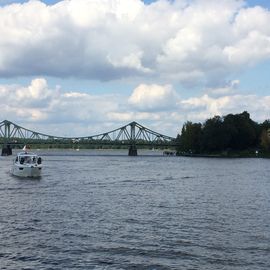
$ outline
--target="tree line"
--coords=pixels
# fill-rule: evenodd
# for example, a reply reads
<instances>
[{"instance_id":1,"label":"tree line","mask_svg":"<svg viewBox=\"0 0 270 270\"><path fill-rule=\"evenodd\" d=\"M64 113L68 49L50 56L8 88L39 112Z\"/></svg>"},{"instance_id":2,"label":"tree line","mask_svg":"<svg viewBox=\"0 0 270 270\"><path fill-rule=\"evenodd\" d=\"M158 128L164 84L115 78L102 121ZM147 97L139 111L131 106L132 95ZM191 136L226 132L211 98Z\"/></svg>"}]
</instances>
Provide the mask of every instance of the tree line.
<instances>
[{"instance_id":1,"label":"tree line","mask_svg":"<svg viewBox=\"0 0 270 270\"><path fill-rule=\"evenodd\" d=\"M259 151L263 153L270 153L270 120L266 120L262 123L257 123L250 118L250 114L246 111L239 114L229 114L223 117L217 116L208 119L203 123L193 123L189 121L184 124L182 128L181 134L178 135L177 139L179 143L179 146L177 150L179 154L202 154L227 153L249 151Z\"/></svg>"}]
</instances>

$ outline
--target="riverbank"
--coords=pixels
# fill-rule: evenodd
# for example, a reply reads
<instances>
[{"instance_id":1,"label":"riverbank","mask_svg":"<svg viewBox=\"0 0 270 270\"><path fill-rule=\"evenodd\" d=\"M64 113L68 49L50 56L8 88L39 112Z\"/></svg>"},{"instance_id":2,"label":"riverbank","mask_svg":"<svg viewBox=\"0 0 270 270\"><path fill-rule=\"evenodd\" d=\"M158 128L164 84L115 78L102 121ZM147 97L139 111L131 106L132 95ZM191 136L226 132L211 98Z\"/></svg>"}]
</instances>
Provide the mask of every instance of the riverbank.
<instances>
[{"instance_id":1,"label":"riverbank","mask_svg":"<svg viewBox=\"0 0 270 270\"><path fill-rule=\"evenodd\" d=\"M192 157L196 157L215 158L270 158L270 153L266 153L257 151L243 151L241 152L231 152L213 153L200 153L200 154L179 152L178 151L177 156Z\"/></svg>"}]
</instances>

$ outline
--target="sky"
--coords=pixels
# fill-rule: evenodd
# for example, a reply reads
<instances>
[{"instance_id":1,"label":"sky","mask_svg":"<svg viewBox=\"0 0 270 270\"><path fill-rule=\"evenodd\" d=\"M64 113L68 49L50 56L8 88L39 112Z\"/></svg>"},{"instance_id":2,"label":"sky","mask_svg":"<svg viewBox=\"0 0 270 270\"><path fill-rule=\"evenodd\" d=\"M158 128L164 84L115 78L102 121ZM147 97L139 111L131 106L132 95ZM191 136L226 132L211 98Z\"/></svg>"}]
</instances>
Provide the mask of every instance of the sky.
<instances>
[{"instance_id":1,"label":"sky","mask_svg":"<svg viewBox=\"0 0 270 270\"><path fill-rule=\"evenodd\" d=\"M64 0L0 1L0 121L7 119L27 128L47 134L59 136L89 136L109 131L134 121L165 135L176 136L186 121L203 122L208 118L218 115L248 111L254 121L262 122L270 117L270 0L158 0L154 1L128 0Z\"/></svg>"}]
</instances>

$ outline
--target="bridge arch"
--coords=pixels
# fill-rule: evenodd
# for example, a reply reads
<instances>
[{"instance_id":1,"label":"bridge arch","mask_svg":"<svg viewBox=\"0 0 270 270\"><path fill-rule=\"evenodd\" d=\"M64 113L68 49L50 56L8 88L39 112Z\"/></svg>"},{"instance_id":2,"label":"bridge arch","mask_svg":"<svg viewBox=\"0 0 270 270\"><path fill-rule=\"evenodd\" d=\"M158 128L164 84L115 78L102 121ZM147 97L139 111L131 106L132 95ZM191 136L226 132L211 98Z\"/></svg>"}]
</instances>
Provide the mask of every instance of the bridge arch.
<instances>
[{"instance_id":1,"label":"bridge arch","mask_svg":"<svg viewBox=\"0 0 270 270\"><path fill-rule=\"evenodd\" d=\"M134 121L119 128L107 132L89 136L77 137L65 137L50 135L38 132L25 128L5 119L4 121L0 122L0 139L3 145L3 149L7 149L7 145L24 144L51 143L74 143L98 145L120 145L129 147L129 155L133 156L137 155L137 148L146 146L153 147L172 147L176 145L176 139L172 137L161 134L146 127Z\"/></svg>"}]
</instances>

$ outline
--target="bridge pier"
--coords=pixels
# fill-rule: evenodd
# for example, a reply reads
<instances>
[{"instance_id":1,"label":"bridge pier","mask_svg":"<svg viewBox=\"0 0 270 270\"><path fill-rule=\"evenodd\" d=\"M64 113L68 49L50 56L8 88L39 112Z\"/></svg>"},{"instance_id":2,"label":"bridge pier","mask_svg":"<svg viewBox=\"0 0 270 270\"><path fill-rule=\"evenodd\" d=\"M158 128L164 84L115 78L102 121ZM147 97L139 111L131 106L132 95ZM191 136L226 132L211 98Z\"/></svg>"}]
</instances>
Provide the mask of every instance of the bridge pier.
<instances>
[{"instance_id":1,"label":"bridge pier","mask_svg":"<svg viewBox=\"0 0 270 270\"><path fill-rule=\"evenodd\" d=\"M131 156L137 156L137 149L136 145L131 145L130 144L129 151L128 155Z\"/></svg>"},{"instance_id":2,"label":"bridge pier","mask_svg":"<svg viewBox=\"0 0 270 270\"><path fill-rule=\"evenodd\" d=\"M7 156L12 155L12 149L10 145L8 144L3 146L1 155L3 156Z\"/></svg>"}]
</instances>

